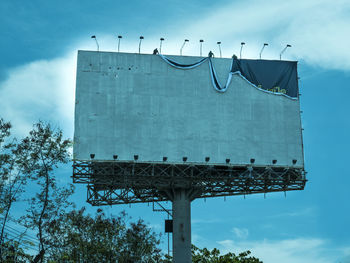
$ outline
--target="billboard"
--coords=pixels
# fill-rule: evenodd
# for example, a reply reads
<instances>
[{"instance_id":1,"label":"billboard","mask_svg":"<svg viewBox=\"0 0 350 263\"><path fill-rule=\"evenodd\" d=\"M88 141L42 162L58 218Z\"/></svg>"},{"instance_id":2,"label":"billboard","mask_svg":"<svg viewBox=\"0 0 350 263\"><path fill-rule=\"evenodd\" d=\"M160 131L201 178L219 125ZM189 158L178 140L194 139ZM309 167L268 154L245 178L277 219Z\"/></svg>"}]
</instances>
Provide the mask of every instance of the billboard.
<instances>
[{"instance_id":1,"label":"billboard","mask_svg":"<svg viewBox=\"0 0 350 263\"><path fill-rule=\"evenodd\" d=\"M118 156L119 161L134 161L134 155L138 157L138 162L162 162L165 156L168 163L182 163L185 156L187 163L208 164L226 164L228 159L231 165L249 165L254 158L254 165L261 166L270 165L304 167L300 113L297 86L296 62L274 61L235 60L223 58L210 58L206 60L201 57L169 56L107 52L79 51L77 71L74 144L74 160L90 160L90 154L94 154L94 160L113 160L113 156ZM263 77L272 75L280 82ZM285 69L278 72L282 65Z\"/></svg>"}]
</instances>

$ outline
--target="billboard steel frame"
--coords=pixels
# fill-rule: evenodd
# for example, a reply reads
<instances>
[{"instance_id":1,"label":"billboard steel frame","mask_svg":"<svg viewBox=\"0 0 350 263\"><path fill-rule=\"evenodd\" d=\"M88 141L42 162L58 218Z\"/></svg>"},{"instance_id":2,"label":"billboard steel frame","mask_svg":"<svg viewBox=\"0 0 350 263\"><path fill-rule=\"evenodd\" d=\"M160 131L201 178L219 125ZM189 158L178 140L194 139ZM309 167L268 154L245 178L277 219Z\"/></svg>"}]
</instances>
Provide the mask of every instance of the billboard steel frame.
<instances>
[{"instance_id":1,"label":"billboard steel frame","mask_svg":"<svg viewBox=\"0 0 350 263\"><path fill-rule=\"evenodd\" d=\"M307 181L305 176L306 172L301 168L291 166L289 167L282 167L274 165L270 166L257 166L211 165L191 163L184 163L180 164L170 163L150 163L134 162L112 161L74 161L73 166L73 182L78 183L87 184L87 202L94 206L106 205L153 202L168 201L173 200L173 194L175 189L191 189L189 196L190 199L224 196L241 195L296 190L303 190Z\"/></svg>"}]
</instances>

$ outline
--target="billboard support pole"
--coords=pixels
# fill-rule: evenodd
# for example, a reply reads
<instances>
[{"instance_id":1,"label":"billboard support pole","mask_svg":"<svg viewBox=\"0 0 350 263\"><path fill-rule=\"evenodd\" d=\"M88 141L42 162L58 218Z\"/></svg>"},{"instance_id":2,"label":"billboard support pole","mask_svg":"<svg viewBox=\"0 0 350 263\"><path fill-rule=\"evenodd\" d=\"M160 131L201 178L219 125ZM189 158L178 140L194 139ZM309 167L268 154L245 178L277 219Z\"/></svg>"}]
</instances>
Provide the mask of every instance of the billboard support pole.
<instances>
[{"instance_id":1,"label":"billboard support pole","mask_svg":"<svg viewBox=\"0 0 350 263\"><path fill-rule=\"evenodd\" d=\"M182 189L175 189L173 192L172 208L173 210L173 263L192 263L191 248L191 198L189 195L190 190Z\"/></svg>"}]
</instances>

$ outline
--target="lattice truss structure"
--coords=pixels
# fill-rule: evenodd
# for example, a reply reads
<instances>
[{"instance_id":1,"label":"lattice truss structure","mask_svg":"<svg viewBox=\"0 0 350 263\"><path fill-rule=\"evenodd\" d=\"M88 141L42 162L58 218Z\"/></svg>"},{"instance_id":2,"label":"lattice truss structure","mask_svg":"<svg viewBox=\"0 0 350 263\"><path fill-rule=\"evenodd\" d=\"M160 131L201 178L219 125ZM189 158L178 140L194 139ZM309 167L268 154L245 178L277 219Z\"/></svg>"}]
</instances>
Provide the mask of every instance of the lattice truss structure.
<instances>
[{"instance_id":1,"label":"lattice truss structure","mask_svg":"<svg viewBox=\"0 0 350 263\"><path fill-rule=\"evenodd\" d=\"M306 181L305 172L302 168L271 166L253 166L209 165L184 163L180 164L128 162L116 161L74 161L73 168L73 182L78 183L87 184L87 201L93 205L106 205L166 201L171 200L172 190L181 188L192 189L191 198L200 198L237 195L244 195L256 193L264 193L281 191L300 190L304 189Z\"/></svg>"}]
</instances>

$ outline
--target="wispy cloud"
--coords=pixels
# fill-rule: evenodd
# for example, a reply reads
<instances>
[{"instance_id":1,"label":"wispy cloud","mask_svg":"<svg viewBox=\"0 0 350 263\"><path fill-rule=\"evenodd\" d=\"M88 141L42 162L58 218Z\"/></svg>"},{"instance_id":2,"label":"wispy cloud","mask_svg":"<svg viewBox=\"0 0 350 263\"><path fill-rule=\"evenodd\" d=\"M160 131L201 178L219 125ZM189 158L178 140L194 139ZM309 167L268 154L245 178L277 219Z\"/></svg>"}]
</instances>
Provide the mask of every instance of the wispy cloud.
<instances>
[{"instance_id":1,"label":"wispy cloud","mask_svg":"<svg viewBox=\"0 0 350 263\"><path fill-rule=\"evenodd\" d=\"M238 239L245 239L249 236L249 232L248 229L244 228L238 228L234 227L232 230L232 231Z\"/></svg>"},{"instance_id":2,"label":"wispy cloud","mask_svg":"<svg viewBox=\"0 0 350 263\"><path fill-rule=\"evenodd\" d=\"M287 263L308 263L312 262L323 263L336 263L341 259L345 260L348 256L345 248L332 248L328 241L316 238L299 238L297 239L291 239L274 241L270 240L252 241L243 241L223 240L218 242L223 253L231 252L238 253L243 251L250 250L252 254L260 259L264 262L274 263L278 263L282 262ZM341 261L345 263L349 261Z\"/></svg>"},{"instance_id":3,"label":"wispy cloud","mask_svg":"<svg viewBox=\"0 0 350 263\"><path fill-rule=\"evenodd\" d=\"M305 207L300 210L284 212L282 213L269 215L268 217L270 218L274 218L291 217L306 217L315 216L316 214L316 208L312 207Z\"/></svg>"},{"instance_id":4,"label":"wispy cloud","mask_svg":"<svg viewBox=\"0 0 350 263\"><path fill-rule=\"evenodd\" d=\"M191 223L194 224L214 224L223 223L224 221L224 220L220 218L204 219L195 218L191 220Z\"/></svg>"},{"instance_id":5,"label":"wispy cloud","mask_svg":"<svg viewBox=\"0 0 350 263\"><path fill-rule=\"evenodd\" d=\"M158 232L163 230L163 226L159 224L148 224L148 225L153 231L157 231Z\"/></svg>"}]
</instances>

